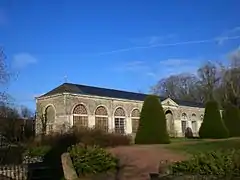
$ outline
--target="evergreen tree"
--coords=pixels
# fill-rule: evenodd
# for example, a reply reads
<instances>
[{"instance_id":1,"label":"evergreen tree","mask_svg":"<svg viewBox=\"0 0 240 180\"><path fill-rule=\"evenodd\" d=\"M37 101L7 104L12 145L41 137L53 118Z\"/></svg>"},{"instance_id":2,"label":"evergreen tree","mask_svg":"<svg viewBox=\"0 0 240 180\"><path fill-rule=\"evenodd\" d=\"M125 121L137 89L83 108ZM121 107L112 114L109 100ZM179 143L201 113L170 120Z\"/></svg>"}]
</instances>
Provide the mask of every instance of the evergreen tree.
<instances>
[{"instance_id":1,"label":"evergreen tree","mask_svg":"<svg viewBox=\"0 0 240 180\"><path fill-rule=\"evenodd\" d=\"M166 119L162 106L160 102L160 98L158 96L152 95L148 95L145 100L141 111L139 125L138 130L136 134L135 141L136 144L165 144L170 143L169 137L166 126Z\"/></svg>"},{"instance_id":2,"label":"evergreen tree","mask_svg":"<svg viewBox=\"0 0 240 180\"><path fill-rule=\"evenodd\" d=\"M229 133L221 117L218 104L215 100L211 100L206 103L205 110L204 118L200 128L199 133L200 138L213 138L218 139L223 138L227 138Z\"/></svg>"},{"instance_id":3,"label":"evergreen tree","mask_svg":"<svg viewBox=\"0 0 240 180\"><path fill-rule=\"evenodd\" d=\"M240 111L237 106L234 105L229 103L226 107L223 113L223 118L226 126L229 132L229 136L232 137L240 137L240 128L239 130L240 124Z\"/></svg>"}]
</instances>

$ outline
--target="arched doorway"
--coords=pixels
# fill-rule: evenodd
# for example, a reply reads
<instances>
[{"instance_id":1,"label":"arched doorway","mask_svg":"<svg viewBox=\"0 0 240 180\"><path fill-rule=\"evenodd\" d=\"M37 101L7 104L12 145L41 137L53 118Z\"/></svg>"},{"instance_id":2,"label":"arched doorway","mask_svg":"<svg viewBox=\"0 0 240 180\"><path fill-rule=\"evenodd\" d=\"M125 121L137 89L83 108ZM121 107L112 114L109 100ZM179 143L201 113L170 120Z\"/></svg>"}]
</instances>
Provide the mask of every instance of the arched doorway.
<instances>
[{"instance_id":1,"label":"arched doorway","mask_svg":"<svg viewBox=\"0 0 240 180\"><path fill-rule=\"evenodd\" d=\"M54 128L53 127L55 120L55 111L53 106L51 105L49 105L45 110L45 119L46 117L44 124L45 122L44 128L45 130L44 131L48 134L50 134L53 130Z\"/></svg>"},{"instance_id":2,"label":"arched doorway","mask_svg":"<svg viewBox=\"0 0 240 180\"><path fill-rule=\"evenodd\" d=\"M181 118L181 124L182 136L184 137L185 136L185 132L187 127L187 119L188 121L187 114L186 113L182 113Z\"/></svg>"},{"instance_id":3,"label":"arched doorway","mask_svg":"<svg viewBox=\"0 0 240 180\"><path fill-rule=\"evenodd\" d=\"M168 110L165 112L166 120L167 129L170 135L174 135L174 122L173 115L172 111Z\"/></svg>"}]
</instances>

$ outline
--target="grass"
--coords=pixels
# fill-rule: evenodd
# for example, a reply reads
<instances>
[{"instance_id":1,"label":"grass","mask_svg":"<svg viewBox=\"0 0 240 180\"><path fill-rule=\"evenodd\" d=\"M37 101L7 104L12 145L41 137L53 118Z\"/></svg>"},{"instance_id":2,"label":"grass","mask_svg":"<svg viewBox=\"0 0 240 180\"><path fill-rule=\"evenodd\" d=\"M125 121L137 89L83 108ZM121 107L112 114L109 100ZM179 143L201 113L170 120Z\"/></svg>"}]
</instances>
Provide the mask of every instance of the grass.
<instances>
[{"instance_id":1,"label":"grass","mask_svg":"<svg viewBox=\"0 0 240 180\"><path fill-rule=\"evenodd\" d=\"M183 141L185 140L179 141L181 140L172 141L173 143L168 146L166 146L164 147L171 150L183 152L189 154L195 154L201 152L205 152L217 150L222 149L232 149L232 148L236 149L240 149L240 139L238 138L229 138L231 139L215 140L213 141L196 139L188 140Z\"/></svg>"},{"instance_id":2,"label":"grass","mask_svg":"<svg viewBox=\"0 0 240 180\"><path fill-rule=\"evenodd\" d=\"M171 140L171 143L177 143L190 142L197 141L195 142L202 141L203 141L203 139L199 139L195 138L197 139L193 139L183 138L185 137L181 138L182 137L178 138L173 138L169 139Z\"/></svg>"}]
</instances>

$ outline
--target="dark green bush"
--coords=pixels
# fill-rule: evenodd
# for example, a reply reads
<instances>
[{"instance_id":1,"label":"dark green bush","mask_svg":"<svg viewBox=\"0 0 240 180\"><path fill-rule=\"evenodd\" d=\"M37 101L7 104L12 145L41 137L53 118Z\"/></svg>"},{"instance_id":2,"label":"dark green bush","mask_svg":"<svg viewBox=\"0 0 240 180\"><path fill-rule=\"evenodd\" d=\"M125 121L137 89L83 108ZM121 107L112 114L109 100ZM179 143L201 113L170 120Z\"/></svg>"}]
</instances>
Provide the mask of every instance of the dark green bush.
<instances>
[{"instance_id":1,"label":"dark green bush","mask_svg":"<svg viewBox=\"0 0 240 180\"><path fill-rule=\"evenodd\" d=\"M154 95L150 95L146 97L146 98L143 105L140 116L139 126L136 134L135 141L136 144L163 144L170 143L169 137L166 126L166 119L162 106L160 102L160 98Z\"/></svg>"},{"instance_id":2,"label":"dark green bush","mask_svg":"<svg viewBox=\"0 0 240 180\"><path fill-rule=\"evenodd\" d=\"M205 153L200 153L193 156L190 160L179 162L173 163L175 164L170 165L170 174L174 174L178 175L182 174L187 175L187 174L202 175L213 175L219 177L240 177L240 150L230 149L228 150L221 150Z\"/></svg>"},{"instance_id":3,"label":"dark green bush","mask_svg":"<svg viewBox=\"0 0 240 180\"><path fill-rule=\"evenodd\" d=\"M229 132L229 136L232 137L239 137L240 135L240 129L239 131L240 123L240 111L237 106L234 105L229 103L230 104L227 104L225 109L223 113L223 119L226 126Z\"/></svg>"},{"instance_id":4,"label":"dark green bush","mask_svg":"<svg viewBox=\"0 0 240 180\"><path fill-rule=\"evenodd\" d=\"M105 150L97 146L86 146L82 144L78 144L69 148L68 151L69 152L73 162L73 164L79 176L82 176L95 174L116 170L118 162L118 159L113 156Z\"/></svg>"},{"instance_id":5,"label":"dark green bush","mask_svg":"<svg viewBox=\"0 0 240 180\"><path fill-rule=\"evenodd\" d=\"M218 104L216 101L212 100L206 103L205 110L204 118L200 128L199 133L200 138L217 138L215 139L222 138L227 138L228 136L228 131L221 117L219 109Z\"/></svg>"},{"instance_id":6,"label":"dark green bush","mask_svg":"<svg viewBox=\"0 0 240 180\"><path fill-rule=\"evenodd\" d=\"M24 156L33 157L44 157L51 148L51 146L37 146L35 147L29 147L25 150L24 155Z\"/></svg>"}]
</instances>

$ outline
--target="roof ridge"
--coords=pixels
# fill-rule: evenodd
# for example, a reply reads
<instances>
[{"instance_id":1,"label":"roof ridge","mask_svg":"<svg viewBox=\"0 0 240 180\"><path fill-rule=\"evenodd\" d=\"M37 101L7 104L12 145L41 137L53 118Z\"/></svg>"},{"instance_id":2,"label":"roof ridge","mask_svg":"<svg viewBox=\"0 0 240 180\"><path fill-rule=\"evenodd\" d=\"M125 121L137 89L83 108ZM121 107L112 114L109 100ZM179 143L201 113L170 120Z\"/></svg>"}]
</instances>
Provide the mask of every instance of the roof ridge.
<instances>
[{"instance_id":1,"label":"roof ridge","mask_svg":"<svg viewBox=\"0 0 240 180\"><path fill-rule=\"evenodd\" d=\"M107 97L111 97L127 99L138 100L143 101L146 96L150 94L141 93L123 90L108 88L104 87L92 86L84 84L80 84L72 83L65 82L48 92L41 96L40 97L56 94L67 92L65 93L71 93L76 94L74 93L80 94L102 96ZM169 98L176 102L177 104L182 105L193 106L198 107L203 106L203 103L194 101L183 100L179 99L174 99L170 97L165 97L157 95L161 101L165 100L165 99Z\"/></svg>"}]
</instances>

